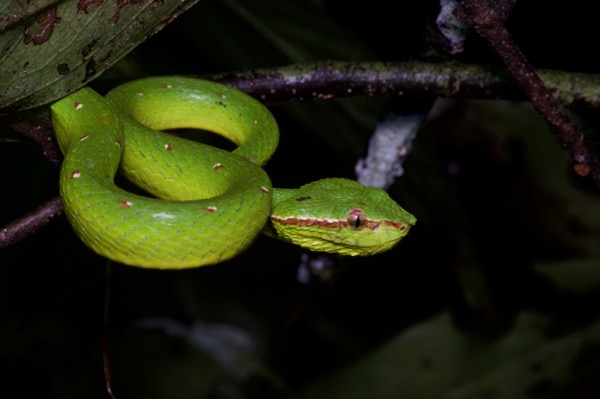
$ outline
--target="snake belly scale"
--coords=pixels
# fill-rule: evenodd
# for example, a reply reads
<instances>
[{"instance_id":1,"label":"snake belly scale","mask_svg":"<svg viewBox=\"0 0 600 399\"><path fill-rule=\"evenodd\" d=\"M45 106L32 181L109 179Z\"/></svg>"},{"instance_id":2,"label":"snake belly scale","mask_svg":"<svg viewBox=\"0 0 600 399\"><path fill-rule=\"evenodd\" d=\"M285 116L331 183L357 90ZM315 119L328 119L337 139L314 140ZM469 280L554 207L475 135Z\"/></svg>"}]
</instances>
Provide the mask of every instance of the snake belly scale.
<instances>
[{"instance_id":1,"label":"snake belly scale","mask_svg":"<svg viewBox=\"0 0 600 399\"><path fill-rule=\"evenodd\" d=\"M344 179L322 179L296 189L273 189L270 179L261 166L268 161L276 149L279 136L276 121L265 106L242 92L217 83L182 77L168 76L136 80L117 87L103 97L91 89L85 87L51 105L53 127L59 144L65 156L60 175L60 192L67 216L76 233L86 245L102 256L128 265L157 268L186 268L218 263L229 259L245 250L261 231L312 250L354 255L370 255L391 249L415 223L415 218L399 206L382 190L365 187L356 182ZM232 141L238 147L231 152L171 135L161 130L195 128L217 133ZM117 171L150 195L140 195L123 190L113 182Z\"/></svg>"}]
</instances>

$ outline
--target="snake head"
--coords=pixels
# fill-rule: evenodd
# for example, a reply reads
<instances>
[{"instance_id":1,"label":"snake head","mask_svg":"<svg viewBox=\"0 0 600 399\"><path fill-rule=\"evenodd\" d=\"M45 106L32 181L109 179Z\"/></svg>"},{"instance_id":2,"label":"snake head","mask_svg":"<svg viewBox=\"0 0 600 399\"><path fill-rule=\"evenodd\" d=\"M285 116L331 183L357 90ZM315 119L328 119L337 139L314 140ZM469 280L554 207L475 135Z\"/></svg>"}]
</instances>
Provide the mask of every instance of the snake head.
<instances>
[{"instance_id":1,"label":"snake head","mask_svg":"<svg viewBox=\"0 0 600 399\"><path fill-rule=\"evenodd\" d=\"M279 238L311 250L355 256L374 255L391 249L405 236L416 222L416 218L401 207L383 190L364 186L358 182L345 179L331 178L317 181L303 186L298 189L275 189L271 219L271 223Z\"/></svg>"}]
</instances>

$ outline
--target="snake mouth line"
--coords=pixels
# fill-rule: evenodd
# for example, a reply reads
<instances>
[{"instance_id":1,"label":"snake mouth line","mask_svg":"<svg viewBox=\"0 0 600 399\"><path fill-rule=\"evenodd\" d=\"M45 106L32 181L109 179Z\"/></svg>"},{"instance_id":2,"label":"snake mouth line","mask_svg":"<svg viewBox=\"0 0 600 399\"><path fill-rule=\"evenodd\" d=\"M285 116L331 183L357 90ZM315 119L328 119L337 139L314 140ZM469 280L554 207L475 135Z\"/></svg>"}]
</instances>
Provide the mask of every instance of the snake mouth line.
<instances>
[{"instance_id":1,"label":"snake mouth line","mask_svg":"<svg viewBox=\"0 0 600 399\"><path fill-rule=\"evenodd\" d=\"M328 229L351 228L355 227L347 220L331 219L324 219L301 217L280 217L272 215L271 220L276 223L284 225L306 226L319 227ZM402 222L384 221L367 220L363 222L365 227L376 232L380 225L385 225L398 230L405 230L408 226L407 224Z\"/></svg>"}]
</instances>

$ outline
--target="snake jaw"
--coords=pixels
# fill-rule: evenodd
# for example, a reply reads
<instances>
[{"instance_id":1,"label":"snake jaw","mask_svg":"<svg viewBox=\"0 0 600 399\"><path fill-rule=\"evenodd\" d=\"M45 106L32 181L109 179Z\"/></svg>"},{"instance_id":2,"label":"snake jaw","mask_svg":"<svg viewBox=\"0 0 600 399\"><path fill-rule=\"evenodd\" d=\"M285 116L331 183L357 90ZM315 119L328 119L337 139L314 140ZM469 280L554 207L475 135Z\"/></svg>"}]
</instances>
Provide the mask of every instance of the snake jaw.
<instances>
[{"instance_id":1,"label":"snake jaw","mask_svg":"<svg viewBox=\"0 0 600 399\"><path fill-rule=\"evenodd\" d=\"M271 215L271 222L279 238L313 251L333 253L354 256L365 256L372 255L387 251L395 246L409 231L410 225L403 223L384 221L363 220L364 225L357 227L347 219L319 219L303 217L280 217Z\"/></svg>"}]
</instances>

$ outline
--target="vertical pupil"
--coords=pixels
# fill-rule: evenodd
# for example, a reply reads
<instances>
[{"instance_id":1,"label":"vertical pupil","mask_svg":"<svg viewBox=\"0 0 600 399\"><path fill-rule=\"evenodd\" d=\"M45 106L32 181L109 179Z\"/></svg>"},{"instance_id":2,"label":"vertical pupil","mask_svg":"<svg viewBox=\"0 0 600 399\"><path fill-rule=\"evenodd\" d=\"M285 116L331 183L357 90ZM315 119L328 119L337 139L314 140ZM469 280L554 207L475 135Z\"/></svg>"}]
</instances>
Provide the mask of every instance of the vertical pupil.
<instances>
[{"instance_id":1,"label":"vertical pupil","mask_svg":"<svg viewBox=\"0 0 600 399\"><path fill-rule=\"evenodd\" d=\"M354 224L355 226L355 228L359 228L361 225L361 220L359 216L356 216Z\"/></svg>"}]
</instances>

